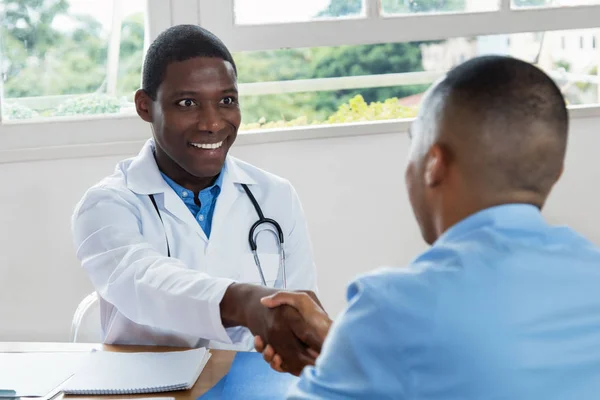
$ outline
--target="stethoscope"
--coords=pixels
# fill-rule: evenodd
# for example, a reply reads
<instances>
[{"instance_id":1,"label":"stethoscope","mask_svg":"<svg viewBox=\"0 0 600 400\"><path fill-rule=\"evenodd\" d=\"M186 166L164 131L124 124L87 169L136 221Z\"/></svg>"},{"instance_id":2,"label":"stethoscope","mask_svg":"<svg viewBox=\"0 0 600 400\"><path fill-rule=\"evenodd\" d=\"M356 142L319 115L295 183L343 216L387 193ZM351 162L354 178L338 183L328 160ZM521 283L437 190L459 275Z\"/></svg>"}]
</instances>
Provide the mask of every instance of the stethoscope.
<instances>
[{"instance_id":1,"label":"stethoscope","mask_svg":"<svg viewBox=\"0 0 600 400\"><path fill-rule=\"evenodd\" d=\"M271 225L276 231L268 229L264 230L276 235L279 243L279 268L282 272L282 282L284 290L287 286L286 277L286 260L284 246L284 235L281 227L278 222L273 219L265 217L260 206L252 193L246 184L241 184L252 204L259 218L251 227L249 231L248 238L249 245L263 285L267 287L267 284L258 254L256 240L258 236L262 231L256 231L263 224ZM162 224L164 230L164 223L153 194L150 194L149 196ZM165 236L167 247L167 252L169 258L171 255L168 240L165 229Z\"/></svg>"}]
</instances>

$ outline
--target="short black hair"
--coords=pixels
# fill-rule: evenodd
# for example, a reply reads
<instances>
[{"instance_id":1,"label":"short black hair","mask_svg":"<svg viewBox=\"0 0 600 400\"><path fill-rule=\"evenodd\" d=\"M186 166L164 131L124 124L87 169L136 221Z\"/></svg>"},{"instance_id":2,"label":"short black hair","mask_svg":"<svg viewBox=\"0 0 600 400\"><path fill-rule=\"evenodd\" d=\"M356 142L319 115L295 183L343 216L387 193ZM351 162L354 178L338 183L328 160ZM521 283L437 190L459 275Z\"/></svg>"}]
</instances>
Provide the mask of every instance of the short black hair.
<instances>
[{"instance_id":1,"label":"short black hair","mask_svg":"<svg viewBox=\"0 0 600 400\"><path fill-rule=\"evenodd\" d=\"M466 168L488 188L502 191L507 190L530 191L546 196L560 175L563 167L568 135L568 113L565 99L555 82L543 71L530 63L506 56L483 56L468 61L451 70L435 91L444 94L442 117L452 120L458 145L465 152Z\"/></svg>"},{"instance_id":2,"label":"short black hair","mask_svg":"<svg viewBox=\"0 0 600 400\"><path fill-rule=\"evenodd\" d=\"M168 65L174 62L179 62L198 57L209 57L220 58L232 64L237 75L236 65L231 54L223 42L211 32L197 25L176 25L160 33L148 49L143 66L142 88L152 100L156 100L158 89L163 80Z\"/></svg>"}]
</instances>

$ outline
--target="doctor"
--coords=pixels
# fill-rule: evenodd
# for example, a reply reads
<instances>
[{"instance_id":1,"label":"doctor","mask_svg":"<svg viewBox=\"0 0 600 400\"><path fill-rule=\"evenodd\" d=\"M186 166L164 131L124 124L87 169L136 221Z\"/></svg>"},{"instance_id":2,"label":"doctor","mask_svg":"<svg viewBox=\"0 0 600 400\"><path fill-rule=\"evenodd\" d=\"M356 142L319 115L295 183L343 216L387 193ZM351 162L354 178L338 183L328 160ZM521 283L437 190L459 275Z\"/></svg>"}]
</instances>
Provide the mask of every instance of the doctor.
<instances>
[{"instance_id":1,"label":"doctor","mask_svg":"<svg viewBox=\"0 0 600 400\"><path fill-rule=\"evenodd\" d=\"M316 272L305 219L297 194L289 182L230 156L228 152L235 140L241 119L237 87L237 70L231 54L218 38L198 26L180 25L164 31L149 48L144 64L142 88L135 95L136 111L142 119L151 124L153 135L136 157L120 162L114 173L89 189L75 209L72 226L77 255L100 297L103 340L108 343L197 347L202 346L248 350L253 349L253 334L269 336L280 349L291 356L290 368L298 370L313 361L303 342L309 334L298 312L290 306L283 311L267 309L260 304L260 298L274 293L285 285L288 290L316 291ZM249 244L249 230L259 218L259 211L281 227L285 260L280 255L280 239L273 224L261 224L254 234L261 269L257 265Z\"/></svg>"}]
</instances>

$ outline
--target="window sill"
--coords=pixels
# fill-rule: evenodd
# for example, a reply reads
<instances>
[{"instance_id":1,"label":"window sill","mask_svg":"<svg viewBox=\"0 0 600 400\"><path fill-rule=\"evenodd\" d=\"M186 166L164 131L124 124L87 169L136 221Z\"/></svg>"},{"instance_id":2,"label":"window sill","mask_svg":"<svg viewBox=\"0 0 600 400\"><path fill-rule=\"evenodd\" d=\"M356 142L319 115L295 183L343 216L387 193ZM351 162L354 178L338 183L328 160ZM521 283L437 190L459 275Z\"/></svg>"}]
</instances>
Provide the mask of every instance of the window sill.
<instances>
[{"instance_id":1,"label":"window sill","mask_svg":"<svg viewBox=\"0 0 600 400\"><path fill-rule=\"evenodd\" d=\"M60 118L22 122L4 122L0 127L0 163L8 163L109 156L134 156L150 136L150 128L136 115L116 115L114 116L93 116L82 118ZM253 145L276 142L359 136L406 132L413 120L406 119L329 125L298 127L240 132L235 146ZM600 106L577 106L570 108L570 119L576 119L600 117ZM114 129L117 124L120 129Z\"/></svg>"}]
</instances>

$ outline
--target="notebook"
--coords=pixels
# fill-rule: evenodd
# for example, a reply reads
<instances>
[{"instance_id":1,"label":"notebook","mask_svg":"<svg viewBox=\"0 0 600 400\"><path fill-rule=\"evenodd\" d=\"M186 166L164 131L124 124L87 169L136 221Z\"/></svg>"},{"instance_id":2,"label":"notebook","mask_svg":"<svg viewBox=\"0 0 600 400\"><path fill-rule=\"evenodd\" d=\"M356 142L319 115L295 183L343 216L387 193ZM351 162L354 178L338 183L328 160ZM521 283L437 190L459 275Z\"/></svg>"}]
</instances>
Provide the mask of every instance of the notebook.
<instances>
[{"instance_id":1,"label":"notebook","mask_svg":"<svg viewBox=\"0 0 600 400\"><path fill-rule=\"evenodd\" d=\"M268 363L264 361L262 354L254 352L238 352L235 357L229 373L210 390L205 395L201 396L199 400L216 400L220 399L235 400L240 399L247 400L262 399L260 400L280 399L285 398L291 386L297 382L298 378L292 375L285 373L279 373L273 370Z\"/></svg>"},{"instance_id":2,"label":"notebook","mask_svg":"<svg viewBox=\"0 0 600 400\"><path fill-rule=\"evenodd\" d=\"M82 367L64 387L63 392L69 395L107 395L138 394L185 390L192 388L203 370L210 357L210 353L205 347L187 351L160 353L128 353L98 352L92 353Z\"/></svg>"}]
</instances>

